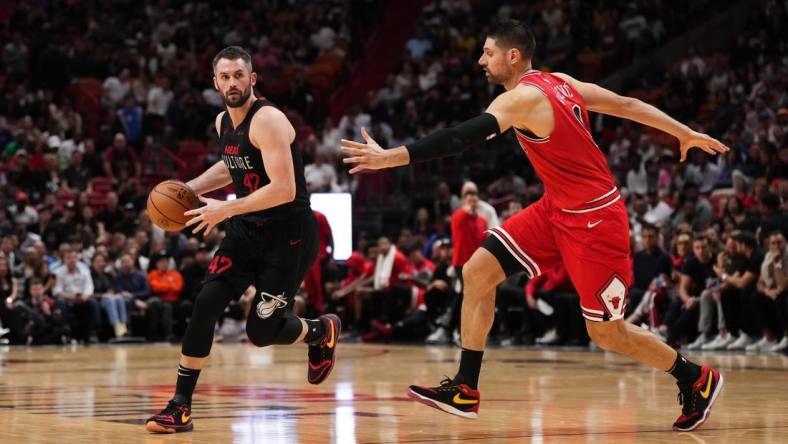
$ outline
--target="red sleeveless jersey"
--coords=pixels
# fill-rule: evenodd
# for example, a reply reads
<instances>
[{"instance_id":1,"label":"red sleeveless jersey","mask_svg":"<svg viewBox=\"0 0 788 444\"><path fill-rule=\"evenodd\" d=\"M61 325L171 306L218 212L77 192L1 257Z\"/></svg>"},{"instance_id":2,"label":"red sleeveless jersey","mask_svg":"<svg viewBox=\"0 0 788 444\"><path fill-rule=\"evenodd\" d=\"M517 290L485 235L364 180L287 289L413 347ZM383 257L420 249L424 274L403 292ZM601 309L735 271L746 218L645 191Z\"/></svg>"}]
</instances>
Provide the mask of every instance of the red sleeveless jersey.
<instances>
[{"instance_id":1,"label":"red sleeveless jersey","mask_svg":"<svg viewBox=\"0 0 788 444\"><path fill-rule=\"evenodd\" d=\"M573 213L583 213L611 205L620 198L604 155L592 138L586 106L580 94L564 80L549 73L538 71L530 71L522 76L519 83L540 90L550 101L554 117L554 129L548 137L540 138L526 131L515 129L515 133L519 142L544 185L545 195L558 207Z\"/></svg>"}]
</instances>

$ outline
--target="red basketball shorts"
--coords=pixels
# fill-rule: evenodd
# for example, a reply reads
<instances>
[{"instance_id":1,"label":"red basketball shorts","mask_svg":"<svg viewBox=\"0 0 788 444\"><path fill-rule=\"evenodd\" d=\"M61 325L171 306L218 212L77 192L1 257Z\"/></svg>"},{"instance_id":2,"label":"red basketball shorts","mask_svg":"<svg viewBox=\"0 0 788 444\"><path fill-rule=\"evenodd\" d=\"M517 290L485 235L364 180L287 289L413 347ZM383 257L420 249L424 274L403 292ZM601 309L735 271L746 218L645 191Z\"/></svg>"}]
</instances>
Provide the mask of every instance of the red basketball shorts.
<instances>
[{"instance_id":1,"label":"red basketball shorts","mask_svg":"<svg viewBox=\"0 0 788 444\"><path fill-rule=\"evenodd\" d=\"M579 294L583 317L592 321L602 321L623 319L628 291L631 280L631 265L629 227L626 209L615 189L612 195L606 196L604 200L580 209L562 209L553 205L548 195L541 199L505 221L501 227L492 228L484 246L496 256L507 274L513 272L511 264L526 272L531 277L538 276L561 263L565 265L576 290Z\"/></svg>"}]
</instances>

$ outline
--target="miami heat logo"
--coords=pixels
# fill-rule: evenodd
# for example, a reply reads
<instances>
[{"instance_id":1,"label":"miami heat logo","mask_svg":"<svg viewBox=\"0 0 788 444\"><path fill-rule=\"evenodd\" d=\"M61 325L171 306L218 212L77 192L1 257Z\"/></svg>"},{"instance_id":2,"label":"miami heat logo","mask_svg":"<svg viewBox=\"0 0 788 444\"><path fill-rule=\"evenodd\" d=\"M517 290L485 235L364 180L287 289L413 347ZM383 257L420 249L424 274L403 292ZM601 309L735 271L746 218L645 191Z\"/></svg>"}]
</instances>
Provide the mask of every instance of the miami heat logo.
<instances>
[{"instance_id":1,"label":"miami heat logo","mask_svg":"<svg viewBox=\"0 0 788 444\"><path fill-rule=\"evenodd\" d=\"M256 309L257 315L262 319L267 319L273 314L275 310L285 307L288 304L283 294L277 295L273 295L265 292L261 292L261 301L257 304Z\"/></svg>"}]
</instances>

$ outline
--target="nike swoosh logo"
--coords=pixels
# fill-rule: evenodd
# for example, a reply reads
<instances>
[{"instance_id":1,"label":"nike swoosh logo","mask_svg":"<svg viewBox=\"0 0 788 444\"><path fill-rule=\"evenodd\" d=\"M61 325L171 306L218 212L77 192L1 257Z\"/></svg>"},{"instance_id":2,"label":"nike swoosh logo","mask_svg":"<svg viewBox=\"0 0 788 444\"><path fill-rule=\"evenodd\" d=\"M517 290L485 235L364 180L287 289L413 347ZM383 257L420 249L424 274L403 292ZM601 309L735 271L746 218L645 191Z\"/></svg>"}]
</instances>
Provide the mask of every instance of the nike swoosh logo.
<instances>
[{"instance_id":1,"label":"nike swoosh logo","mask_svg":"<svg viewBox=\"0 0 788 444\"><path fill-rule=\"evenodd\" d=\"M597 222L592 223L589 221L587 225L588 228L592 228L596 226L597 225L603 221L601 220L595 221Z\"/></svg>"},{"instance_id":2,"label":"nike swoosh logo","mask_svg":"<svg viewBox=\"0 0 788 444\"><path fill-rule=\"evenodd\" d=\"M705 399L708 399L710 392L713 379L713 375L711 371L709 371L709 376L707 382L706 389L700 392L701 396Z\"/></svg>"},{"instance_id":3,"label":"nike swoosh logo","mask_svg":"<svg viewBox=\"0 0 788 444\"><path fill-rule=\"evenodd\" d=\"M297 244L301 243L301 240L290 240L289 243L292 246L299 245Z\"/></svg>"},{"instance_id":4,"label":"nike swoosh logo","mask_svg":"<svg viewBox=\"0 0 788 444\"><path fill-rule=\"evenodd\" d=\"M181 418L181 422L183 423L187 423L189 421L190 417L190 415L183 413Z\"/></svg>"},{"instance_id":5,"label":"nike swoosh logo","mask_svg":"<svg viewBox=\"0 0 788 444\"><path fill-rule=\"evenodd\" d=\"M329 322L330 326L330 338L326 345L329 348L333 348L335 343L335 337L334 324L333 322Z\"/></svg>"},{"instance_id":6,"label":"nike swoosh logo","mask_svg":"<svg viewBox=\"0 0 788 444\"><path fill-rule=\"evenodd\" d=\"M455 404L466 405L472 404L476 404L480 401L476 400L468 399L464 399L460 397L460 393L457 393L452 400Z\"/></svg>"}]
</instances>

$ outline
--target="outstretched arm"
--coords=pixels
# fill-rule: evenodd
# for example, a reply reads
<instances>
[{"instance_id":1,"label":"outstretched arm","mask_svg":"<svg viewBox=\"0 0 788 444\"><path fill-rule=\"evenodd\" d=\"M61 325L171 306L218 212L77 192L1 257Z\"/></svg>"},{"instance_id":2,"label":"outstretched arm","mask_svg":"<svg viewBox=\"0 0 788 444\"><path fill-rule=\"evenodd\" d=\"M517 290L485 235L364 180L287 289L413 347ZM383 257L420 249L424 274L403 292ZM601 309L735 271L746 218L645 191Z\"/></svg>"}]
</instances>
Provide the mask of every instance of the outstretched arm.
<instances>
[{"instance_id":1,"label":"outstretched arm","mask_svg":"<svg viewBox=\"0 0 788 444\"><path fill-rule=\"evenodd\" d=\"M374 170L401 166L417 162L430 160L459 154L466 149L504 132L517 123L519 117L527 116L541 98L541 93L531 88L517 88L499 95L482 114L452 127L438 130L423 138L408 145L385 150L362 128L361 133L365 143L341 139L341 150L350 157L343 159L343 163L356 165L350 170L351 174L366 170Z\"/></svg>"},{"instance_id":2,"label":"outstretched arm","mask_svg":"<svg viewBox=\"0 0 788 444\"><path fill-rule=\"evenodd\" d=\"M697 147L710 154L729 152L729 148L717 140L705 134L694 131L686 125L672 118L657 108L632 97L621 96L596 84L584 82L562 73L553 74L563 79L581 94L588 110L628 119L663 131L676 137L680 143L680 160L684 162L688 150L693 147Z\"/></svg>"}]
</instances>

